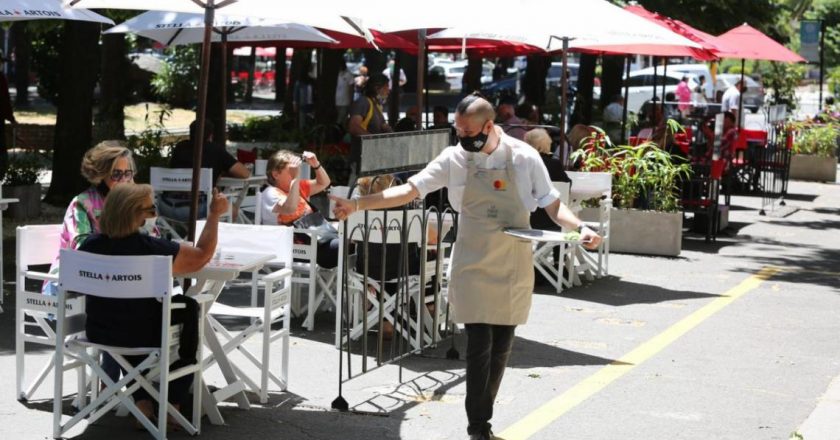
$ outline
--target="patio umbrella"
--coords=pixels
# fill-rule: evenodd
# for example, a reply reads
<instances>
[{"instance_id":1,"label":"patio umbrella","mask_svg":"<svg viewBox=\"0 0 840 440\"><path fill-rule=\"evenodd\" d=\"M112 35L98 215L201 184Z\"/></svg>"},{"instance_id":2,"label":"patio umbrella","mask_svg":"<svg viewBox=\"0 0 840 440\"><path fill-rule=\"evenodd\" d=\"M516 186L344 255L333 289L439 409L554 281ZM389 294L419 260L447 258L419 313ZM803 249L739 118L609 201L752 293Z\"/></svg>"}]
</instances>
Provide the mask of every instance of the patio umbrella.
<instances>
[{"instance_id":1,"label":"patio umbrella","mask_svg":"<svg viewBox=\"0 0 840 440\"><path fill-rule=\"evenodd\" d=\"M722 58L741 58L741 84L744 84L744 68L746 59L785 62L789 63L806 62L805 59L746 23L734 28L716 37L728 46L719 53ZM739 107L738 111L739 129L743 124L743 99L739 99Z\"/></svg>"},{"instance_id":2,"label":"patio umbrella","mask_svg":"<svg viewBox=\"0 0 840 440\"><path fill-rule=\"evenodd\" d=\"M108 18L85 9L75 9L69 8L63 5L61 0L0 0L0 22L6 22L30 20L59 19L95 22L114 25L114 22Z\"/></svg>"},{"instance_id":3,"label":"patio umbrella","mask_svg":"<svg viewBox=\"0 0 840 440\"><path fill-rule=\"evenodd\" d=\"M651 45L699 48L698 44L668 29L664 28L603 0L591 0L583 2L575 0L519 0L508 4L503 14L496 12L485 18L480 11L473 14L472 20L456 27L432 34L429 39L433 41L440 38L475 38L523 43L543 48L547 52L562 50L563 73L568 69L567 56L570 49L593 47L607 48L631 45ZM565 133L568 81L564 73L562 83L560 125ZM581 19L581 17L597 17L597 21ZM567 12L575 10L575 15Z\"/></svg>"},{"instance_id":4,"label":"patio umbrella","mask_svg":"<svg viewBox=\"0 0 840 440\"><path fill-rule=\"evenodd\" d=\"M353 33L368 37L369 33L364 30L352 19L334 12L329 14L324 11L335 11L326 6L332 6L338 2L309 0L308 2L280 3L275 0L86 0L69 0L67 5L75 7L170 11L203 14L205 26L202 42L202 50L196 118L198 122L197 133L203 133L205 125L207 89L209 77L210 47L216 10L222 8L227 15L247 17L257 15L262 18L278 20L289 23L296 23ZM188 235L190 241L195 240L195 225L197 218L200 171L202 160L202 136L197 136L194 142L192 186Z\"/></svg>"}]
</instances>

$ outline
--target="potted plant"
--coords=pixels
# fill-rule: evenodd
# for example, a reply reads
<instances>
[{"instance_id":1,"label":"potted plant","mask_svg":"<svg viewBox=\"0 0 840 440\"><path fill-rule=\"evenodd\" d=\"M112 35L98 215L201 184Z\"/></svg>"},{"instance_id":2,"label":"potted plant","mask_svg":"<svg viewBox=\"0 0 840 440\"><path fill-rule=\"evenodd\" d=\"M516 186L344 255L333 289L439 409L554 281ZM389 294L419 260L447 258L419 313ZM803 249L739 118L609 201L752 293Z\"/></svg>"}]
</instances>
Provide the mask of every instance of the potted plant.
<instances>
[{"instance_id":1,"label":"potted plant","mask_svg":"<svg viewBox=\"0 0 840 440\"><path fill-rule=\"evenodd\" d=\"M797 124L789 126L789 131L794 137L793 148L790 166L790 179L835 182L837 169L837 143L840 138L840 124L830 122L825 124Z\"/></svg>"},{"instance_id":2,"label":"potted plant","mask_svg":"<svg viewBox=\"0 0 840 440\"><path fill-rule=\"evenodd\" d=\"M654 255L677 256L681 252L682 231L682 214L680 210L680 182L691 174L689 164L679 162L653 142L646 142L636 146L611 144L599 129L590 140L584 141L582 148L573 152L571 157L574 162L580 162L580 171L607 172L612 173L612 194L614 207L610 216L610 247L611 251Z\"/></svg>"},{"instance_id":3,"label":"potted plant","mask_svg":"<svg viewBox=\"0 0 840 440\"><path fill-rule=\"evenodd\" d=\"M8 210L10 217L17 220L24 220L39 216L41 212L41 186L38 182L39 173L42 167L40 158L34 153L19 153L10 157L10 162L3 181L4 187L4 197L19 199L17 203L10 204Z\"/></svg>"}]
</instances>

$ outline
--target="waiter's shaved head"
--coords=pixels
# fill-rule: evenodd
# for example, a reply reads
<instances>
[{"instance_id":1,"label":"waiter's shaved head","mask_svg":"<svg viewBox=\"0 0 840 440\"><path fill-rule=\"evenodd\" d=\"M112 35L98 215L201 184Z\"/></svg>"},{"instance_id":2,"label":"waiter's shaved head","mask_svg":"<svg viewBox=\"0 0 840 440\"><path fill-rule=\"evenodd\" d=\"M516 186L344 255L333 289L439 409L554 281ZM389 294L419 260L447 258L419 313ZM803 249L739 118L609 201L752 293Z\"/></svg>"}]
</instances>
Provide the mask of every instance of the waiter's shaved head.
<instances>
[{"instance_id":1,"label":"waiter's shaved head","mask_svg":"<svg viewBox=\"0 0 840 440\"><path fill-rule=\"evenodd\" d=\"M456 107L456 114L475 120L480 120L484 121L488 120L492 121L495 120L496 115L492 105L488 101L478 94L474 93L465 97Z\"/></svg>"}]
</instances>

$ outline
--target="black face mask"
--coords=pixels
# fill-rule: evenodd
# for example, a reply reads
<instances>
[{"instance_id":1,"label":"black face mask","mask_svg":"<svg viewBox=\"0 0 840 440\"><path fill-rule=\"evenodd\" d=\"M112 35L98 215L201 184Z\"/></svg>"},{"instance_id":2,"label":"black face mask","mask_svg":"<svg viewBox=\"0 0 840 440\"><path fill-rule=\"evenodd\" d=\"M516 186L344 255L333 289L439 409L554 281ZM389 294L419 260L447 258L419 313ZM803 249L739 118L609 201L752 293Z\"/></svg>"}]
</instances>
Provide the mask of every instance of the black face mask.
<instances>
[{"instance_id":1,"label":"black face mask","mask_svg":"<svg viewBox=\"0 0 840 440\"><path fill-rule=\"evenodd\" d=\"M489 135L482 132L480 132L474 136L459 136L458 139L461 146L465 151L472 152L478 152L486 145L487 141Z\"/></svg>"}]
</instances>

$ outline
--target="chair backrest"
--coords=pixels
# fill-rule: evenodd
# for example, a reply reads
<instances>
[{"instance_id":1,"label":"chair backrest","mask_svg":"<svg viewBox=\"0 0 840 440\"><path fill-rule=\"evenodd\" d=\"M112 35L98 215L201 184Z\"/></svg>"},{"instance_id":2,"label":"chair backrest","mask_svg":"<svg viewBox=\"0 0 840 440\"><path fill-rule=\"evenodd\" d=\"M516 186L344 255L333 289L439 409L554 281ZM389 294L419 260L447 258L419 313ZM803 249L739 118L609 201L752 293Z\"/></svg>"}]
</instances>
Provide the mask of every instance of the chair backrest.
<instances>
[{"instance_id":1,"label":"chair backrest","mask_svg":"<svg viewBox=\"0 0 840 440\"><path fill-rule=\"evenodd\" d=\"M572 199L587 199L604 195L611 196L612 174L604 172L575 172L567 171L566 174L572 181L572 186L570 191Z\"/></svg>"},{"instance_id":2,"label":"chair backrest","mask_svg":"<svg viewBox=\"0 0 840 440\"><path fill-rule=\"evenodd\" d=\"M293 236L293 227L269 225L251 225L227 223L219 223L217 248L229 252L268 253L276 256L268 264L275 265L283 265L283 267L291 267L292 262ZM205 226L206 222L202 220L196 223L196 236L199 237Z\"/></svg>"},{"instance_id":3,"label":"chair backrest","mask_svg":"<svg viewBox=\"0 0 840 440\"><path fill-rule=\"evenodd\" d=\"M192 169L188 168L170 168L152 167L150 170L150 183L155 192L165 191L182 192L191 192L192 188ZM199 191L203 193L212 193L213 184L212 169L208 168L201 168L200 177Z\"/></svg>"},{"instance_id":4,"label":"chair backrest","mask_svg":"<svg viewBox=\"0 0 840 440\"><path fill-rule=\"evenodd\" d=\"M351 241L363 241L364 231L368 230L368 243L400 244L403 224L403 211L399 210L389 211L371 211L354 212L347 220L347 228ZM423 237L424 231L422 221L425 211L417 209L407 210L408 233L407 238L408 243L420 244ZM382 233L383 224L387 229L387 234Z\"/></svg>"},{"instance_id":5,"label":"chair backrest","mask_svg":"<svg viewBox=\"0 0 840 440\"><path fill-rule=\"evenodd\" d=\"M560 200L563 204L568 205L570 201L571 182L552 182L554 186L560 193Z\"/></svg>"},{"instance_id":6,"label":"chair backrest","mask_svg":"<svg viewBox=\"0 0 840 440\"><path fill-rule=\"evenodd\" d=\"M47 224L45 225L37 225L19 226L16 231L16 259L19 272L26 271L30 266L37 265L51 264L58 254L60 245L60 236L63 226L62 224Z\"/></svg>"},{"instance_id":7,"label":"chair backrest","mask_svg":"<svg viewBox=\"0 0 840 440\"><path fill-rule=\"evenodd\" d=\"M172 285L172 258L168 256L116 256L95 254L63 248L60 252L60 267L59 282L60 290L101 297L126 299L137 298L163 298L171 295Z\"/></svg>"}]
</instances>

